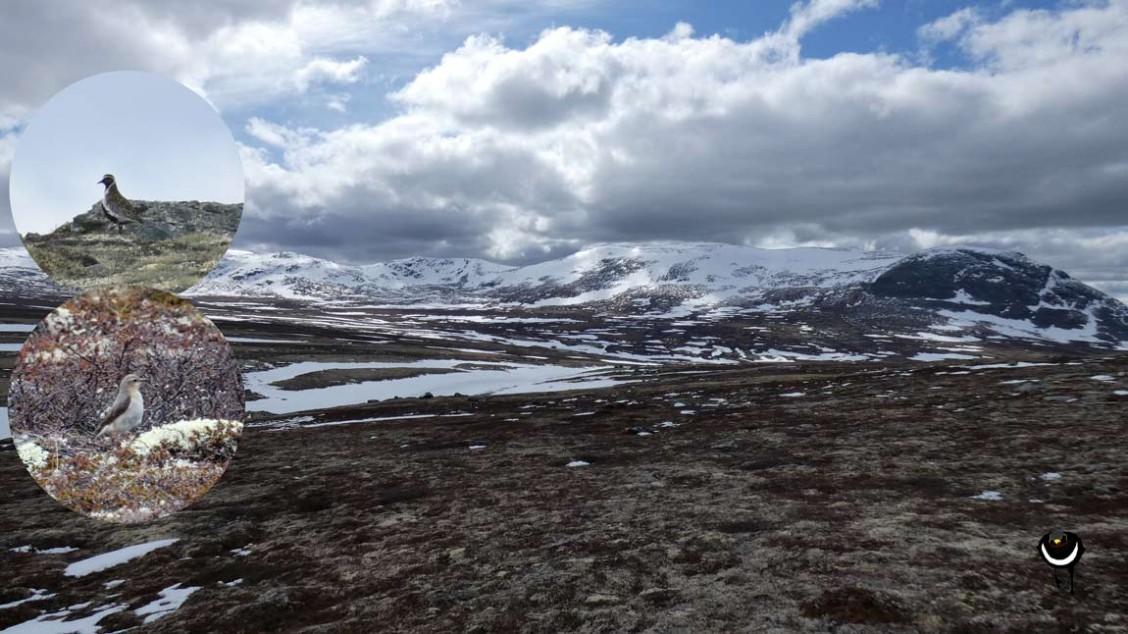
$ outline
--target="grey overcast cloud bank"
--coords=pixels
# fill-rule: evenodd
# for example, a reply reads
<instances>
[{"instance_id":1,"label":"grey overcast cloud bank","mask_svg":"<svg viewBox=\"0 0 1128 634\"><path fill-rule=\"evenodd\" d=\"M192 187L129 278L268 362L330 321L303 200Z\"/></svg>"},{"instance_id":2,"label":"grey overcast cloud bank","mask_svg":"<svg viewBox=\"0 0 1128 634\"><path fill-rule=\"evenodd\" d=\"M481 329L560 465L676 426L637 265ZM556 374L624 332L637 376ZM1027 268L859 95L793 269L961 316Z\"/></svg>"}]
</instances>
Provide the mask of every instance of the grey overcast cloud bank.
<instances>
[{"instance_id":1,"label":"grey overcast cloud bank","mask_svg":"<svg viewBox=\"0 0 1128 634\"><path fill-rule=\"evenodd\" d=\"M50 94L89 73L128 67L167 73L208 98L240 134L248 204L235 246L257 250L292 250L343 261L365 262L417 255L467 256L522 264L563 255L592 242L667 239L711 240L768 246L844 246L912 251L933 245L962 243L1020 250L1119 296L1128 298L1128 200L1128 0L1065 3L1055 10L1010 9L991 17L973 7L919 28L915 54L843 53L822 60L803 56L802 37L846 12L874 10L875 0L814 0L796 5L780 28L748 41L694 32L689 24L675 24L664 38L623 38L601 31L559 26L518 44L499 35L536 10L579 10L596 2L470 2L379 1L328 5L228 2L208 12L174 3L114 3L115 12L98 12L98 3L15 2L0 29L0 51L14 76L0 91L0 170L4 175L21 126ZM316 125L277 113L298 102L336 111L384 113L335 125ZM937 68L928 61L939 47L954 48L965 63L957 68ZM386 83L388 71L407 74L397 83Z\"/></svg>"}]
</instances>

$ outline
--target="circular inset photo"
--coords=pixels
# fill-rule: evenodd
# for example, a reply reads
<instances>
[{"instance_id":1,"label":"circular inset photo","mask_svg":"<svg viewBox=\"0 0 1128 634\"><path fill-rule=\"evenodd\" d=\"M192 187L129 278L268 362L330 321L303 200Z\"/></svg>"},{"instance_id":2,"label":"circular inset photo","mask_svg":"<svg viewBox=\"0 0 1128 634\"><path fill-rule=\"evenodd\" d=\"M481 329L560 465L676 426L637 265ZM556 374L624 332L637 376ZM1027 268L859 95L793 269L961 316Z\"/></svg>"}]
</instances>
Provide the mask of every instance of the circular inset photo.
<instances>
[{"instance_id":1,"label":"circular inset photo","mask_svg":"<svg viewBox=\"0 0 1128 634\"><path fill-rule=\"evenodd\" d=\"M54 96L36 114L18 141L11 166L9 193L14 225L35 262L60 285L85 290L110 286L141 285L172 292L188 289L214 268L231 243L240 222L244 198L244 180L241 160L232 135L215 110L205 100L178 82L156 75L133 71L104 73L76 82Z\"/></svg>"},{"instance_id":2,"label":"circular inset photo","mask_svg":"<svg viewBox=\"0 0 1128 634\"><path fill-rule=\"evenodd\" d=\"M142 522L167 515L201 498L222 476L234 454L243 427L244 393L240 374L230 348L217 328L190 303L164 291L142 287L116 287L88 292L64 303L37 325L21 349L11 377L8 405L11 431L17 451L33 478L57 501L92 518L115 522Z\"/></svg>"}]
</instances>

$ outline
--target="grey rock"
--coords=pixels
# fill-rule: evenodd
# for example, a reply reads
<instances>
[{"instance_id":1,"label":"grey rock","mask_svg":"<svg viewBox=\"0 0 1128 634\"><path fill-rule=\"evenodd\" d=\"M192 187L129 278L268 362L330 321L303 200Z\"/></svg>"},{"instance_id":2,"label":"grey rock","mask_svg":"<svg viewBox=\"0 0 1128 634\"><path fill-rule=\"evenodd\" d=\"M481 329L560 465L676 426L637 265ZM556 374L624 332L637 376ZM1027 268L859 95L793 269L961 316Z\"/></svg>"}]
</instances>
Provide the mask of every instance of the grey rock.
<instances>
[{"instance_id":1,"label":"grey rock","mask_svg":"<svg viewBox=\"0 0 1128 634\"><path fill-rule=\"evenodd\" d=\"M243 204L225 204L213 202L187 201L154 201L134 200L133 204L141 223L123 225L121 234L149 242L168 240L195 233L208 233L233 236L239 225ZM116 231L116 227L103 215L100 202L95 202L89 210L75 217L66 229L66 233L81 234Z\"/></svg>"}]
</instances>

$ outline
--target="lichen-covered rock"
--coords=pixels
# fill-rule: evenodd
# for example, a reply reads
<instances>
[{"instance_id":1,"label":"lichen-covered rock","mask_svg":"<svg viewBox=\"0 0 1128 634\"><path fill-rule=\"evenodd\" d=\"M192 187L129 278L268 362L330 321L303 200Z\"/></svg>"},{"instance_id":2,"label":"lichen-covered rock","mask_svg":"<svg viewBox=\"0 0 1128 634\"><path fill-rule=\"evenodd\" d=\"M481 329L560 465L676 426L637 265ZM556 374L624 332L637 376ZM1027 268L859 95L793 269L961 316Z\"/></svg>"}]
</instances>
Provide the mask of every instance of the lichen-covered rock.
<instances>
[{"instance_id":1,"label":"lichen-covered rock","mask_svg":"<svg viewBox=\"0 0 1128 634\"><path fill-rule=\"evenodd\" d=\"M242 204L225 204L213 202L189 201L150 201L138 200L132 202L139 218L143 222L126 224L121 227L121 234L134 236L140 240L148 242L168 240L190 234L204 232L222 235L233 236L238 227L242 211ZM87 234L94 232L111 231L117 234L117 227L102 214L101 202L95 202L89 210L75 217L69 225L65 227L67 233Z\"/></svg>"},{"instance_id":2,"label":"lichen-covered rock","mask_svg":"<svg viewBox=\"0 0 1128 634\"><path fill-rule=\"evenodd\" d=\"M181 292L196 283L213 268L228 248L241 220L242 205L194 201L142 201L133 201L138 220L118 226L105 217L100 202L50 233L45 235L29 233L22 236L24 244L35 263L61 286L85 289L100 287L140 285L173 292Z\"/></svg>"}]
</instances>

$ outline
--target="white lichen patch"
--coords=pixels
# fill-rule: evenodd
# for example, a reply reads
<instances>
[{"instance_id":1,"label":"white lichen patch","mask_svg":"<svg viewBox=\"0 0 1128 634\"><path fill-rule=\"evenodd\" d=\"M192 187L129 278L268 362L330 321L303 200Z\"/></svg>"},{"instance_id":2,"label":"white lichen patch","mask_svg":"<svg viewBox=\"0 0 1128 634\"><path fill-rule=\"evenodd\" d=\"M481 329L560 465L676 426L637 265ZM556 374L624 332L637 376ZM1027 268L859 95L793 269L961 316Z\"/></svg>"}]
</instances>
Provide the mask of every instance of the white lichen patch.
<instances>
[{"instance_id":1,"label":"white lichen patch","mask_svg":"<svg viewBox=\"0 0 1128 634\"><path fill-rule=\"evenodd\" d=\"M16 442L16 448L19 456L26 466L32 470L41 470L46 468L48 464L49 453L33 441Z\"/></svg>"},{"instance_id":2,"label":"white lichen patch","mask_svg":"<svg viewBox=\"0 0 1128 634\"><path fill-rule=\"evenodd\" d=\"M51 350L41 350L27 358L27 362L36 363L62 363L68 359L67 354L60 348L56 348Z\"/></svg>"},{"instance_id":3,"label":"white lichen patch","mask_svg":"<svg viewBox=\"0 0 1128 634\"><path fill-rule=\"evenodd\" d=\"M243 424L238 421L211 419L192 419L163 425L145 432L131 443L132 452L140 456L147 456L151 450L161 447L191 451L214 439L227 440L237 438L242 432Z\"/></svg>"}]
</instances>

